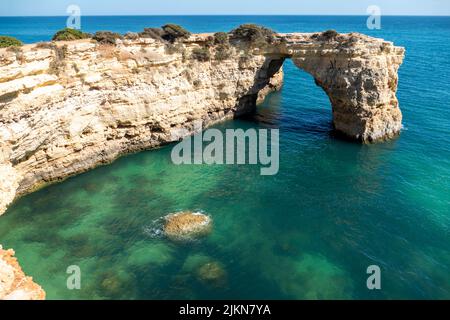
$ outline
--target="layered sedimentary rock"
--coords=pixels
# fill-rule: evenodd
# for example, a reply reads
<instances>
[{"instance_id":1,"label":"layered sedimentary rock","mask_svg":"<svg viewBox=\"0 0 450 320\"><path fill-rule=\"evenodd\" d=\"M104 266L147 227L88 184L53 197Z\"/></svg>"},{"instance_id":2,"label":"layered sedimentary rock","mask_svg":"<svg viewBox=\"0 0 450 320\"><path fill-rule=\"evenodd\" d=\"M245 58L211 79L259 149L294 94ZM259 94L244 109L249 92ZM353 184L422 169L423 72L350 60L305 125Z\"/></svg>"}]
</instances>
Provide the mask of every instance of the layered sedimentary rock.
<instances>
[{"instance_id":1,"label":"layered sedimentary rock","mask_svg":"<svg viewBox=\"0 0 450 320\"><path fill-rule=\"evenodd\" d=\"M282 65L285 59L292 58L295 64L312 75L329 96L333 110L333 119L336 129L353 139L368 141L387 139L399 133L401 126L401 114L395 94L397 86L397 71L403 59L404 50L389 42L356 34L342 35L335 39L321 39L312 34L286 34L277 36L280 41L260 49L233 44L224 52L211 42L211 35L196 35L170 46L151 39L118 40L117 45L106 45L87 40L57 43L50 45L29 45L17 50L0 49L0 215L14 199L41 186L90 169L100 164L107 163L123 154L151 148L180 139L194 131L194 122L202 120L203 127L253 111L257 100L261 101L267 93L280 88L282 81Z\"/></svg>"},{"instance_id":2,"label":"layered sedimentary rock","mask_svg":"<svg viewBox=\"0 0 450 320\"><path fill-rule=\"evenodd\" d=\"M399 134L402 127L402 116L396 94L398 82L398 70L404 58L404 48L396 47L390 42L372 38L358 34L351 34L338 37L337 41L324 41L320 39L311 39L310 35L300 35L288 37L290 43L289 48L293 62L300 68L311 74L319 86L326 92L329 97L333 111L333 122L336 130L350 138L364 142L370 142L389 139Z\"/></svg>"},{"instance_id":3,"label":"layered sedimentary rock","mask_svg":"<svg viewBox=\"0 0 450 320\"><path fill-rule=\"evenodd\" d=\"M4 250L0 244L0 300L41 300L45 299L45 293L41 287L35 283L31 277L27 277L22 270L17 260L14 256L14 250Z\"/></svg>"}]
</instances>

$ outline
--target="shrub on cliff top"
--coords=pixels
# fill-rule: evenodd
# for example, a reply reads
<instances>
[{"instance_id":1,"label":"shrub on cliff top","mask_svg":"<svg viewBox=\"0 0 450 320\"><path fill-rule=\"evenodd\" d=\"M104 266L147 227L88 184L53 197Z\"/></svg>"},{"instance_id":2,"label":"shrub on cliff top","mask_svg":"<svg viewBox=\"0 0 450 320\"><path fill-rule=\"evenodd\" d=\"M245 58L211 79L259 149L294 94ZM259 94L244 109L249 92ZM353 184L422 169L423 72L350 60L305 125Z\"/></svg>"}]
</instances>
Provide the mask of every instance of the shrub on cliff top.
<instances>
[{"instance_id":1,"label":"shrub on cliff top","mask_svg":"<svg viewBox=\"0 0 450 320\"><path fill-rule=\"evenodd\" d=\"M89 38L91 36L90 35L79 30L74 29L70 28L66 28L59 31L53 36L52 40L55 41L71 41L76 40Z\"/></svg>"},{"instance_id":2,"label":"shrub on cliff top","mask_svg":"<svg viewBox=\"0 0 450 320\"><path fill-rule=\"evenodd\" d=\"M125 39L131 40L135 40L139 38L139 34L134 32L127 32L124 36Z\"/></svg>"},{"instance_id":3,"label":"shrub on cliff top","mask_svg":"<svg viewBox=\"0 0 450 320\"><path fill-rule=\"evenodd\" d=\"M157 40L162 40L163 34L164 36L164 31L160 28L144 28L144 31L139 33L139 36L143 38L151 38Z\"/></svg>"},{"instance_id":4,"label":"shrub on cliff top","mask_svg":"<svg viewBox=\"0 0 450 320\"><path fill-rule=\"evenodd\" d=\"M219 61L221 61L229 59L231 57L231 53L230 48L229 46L225 44L221 44L216 47L215 55L215 59Z\"/></svg>"},{"instance_id":5,"label":"shrub on cliff top","mask_svg":"<svg viewBox=\"0 0 450 320\"><path fill-rule=\"evenodd\" d=\"M139 36L143 38L150 38L161 41L165 40L172 43L181 38L187 38L192 34L182 27L178 25L174 24L168 24L160 28L144 28L144 31L139 33Z\"/></svg>"},{"instance_id":6,"label":"shrub on cliff top","mask_svg":"<svg viewBox=\"0 0 450 320\"><path fill-rule=\"evenodd\" d=\"M201 62L206 62L210 60L211 58L211 54L208 48L195 48L192 52L192 58L197 60Z\"/></svg>"},{"instance_id":7,"label":"shrub on cliff top","mask_svg":"<svg viewBox=\"0 0 450 320\"><path fill-rule=\"evenodd\" d=\"M337 31L333 30L328 30L324 32L323 32L320 34L315 34L311 37L313 38L322 41L327 41L336 40L339 35L339 34Z\"/></svg>"},{"instance_id":8,"label":"shrub on cliff top","mask_svg":"<svg viewBox=\"0 0 450 320\"><path fill-rule=\"evenodd\" d=\"M228 34L224 32L219 32L214 34L214 43L222 45L228 43Z\"/></svg>"},{"instance_id":9,"label":"shrub on cliff top","mask_svg":"<svg viewBox=\"0 0 450 320\"><path fill-rule=\"evenodd\" d=\"M163 39L172 42L180 38L188 38L191 34L191 33L182 27L178 25L174 24L168 24L161 27L164 32L162 36Z\"/></svg>"},{"instance_id":10,"label":"shrub on cliff top","mask_svg":"<svg viewBox=\"0 0 450 320\"><path fill-rule=\"evenodd\" d=\"M7 36L0 36L0 48L11 47L18 47L22 46L22 42L19 40L15 38Z\"/></svg>"},{"instance_id":11,"label":"shrub on cliff top","mask_svg":"<svg viewBox=\"0 0 450 320\"><path fill-rule=\"evenodd\" d=\"M109 31L99 31L94 34L93 39L102 44L112 44L112 45L116 44L116 40L118 39L122 39L123 37L118 33L113 32Z\"/></svg>"},{"instance_id":12,"label":"shrub on cliff top","mask_svg":"<svg viewBox=\"0 0 450 320\"><path fill-rule=\"evenodd\" d=\"M339 34L337 31L333 30L328 30L322 33L322 37L327 40L335 39Z\"/></svg>"},{"instance_id":13,"label":"shrub on cliff top","mask_svg":"<svg viewBox=\"0 0 450 320\"><path fill-rule=\"evenodd\" d=\"M242 41L253 45L270 44L274 42L276 33L274 31L264 27L253 24L244 24L231 31L231 41Z\"/></svg>"}]
</instances>

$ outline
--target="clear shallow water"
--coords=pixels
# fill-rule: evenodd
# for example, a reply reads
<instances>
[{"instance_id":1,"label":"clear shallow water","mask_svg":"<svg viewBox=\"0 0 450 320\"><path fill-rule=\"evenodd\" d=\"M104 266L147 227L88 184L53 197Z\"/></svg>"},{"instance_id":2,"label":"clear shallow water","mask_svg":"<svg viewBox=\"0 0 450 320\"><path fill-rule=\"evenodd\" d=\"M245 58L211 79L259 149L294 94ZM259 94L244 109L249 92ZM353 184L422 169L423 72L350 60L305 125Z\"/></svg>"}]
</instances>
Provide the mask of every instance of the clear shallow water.
<instances>
[{"instance_id":1,"label":"clear shallow water","mask_svg":"<svg viewBox=\"0 0 450 320\"><path fill-rule=\"evenodd\" d=\"M280 127L280 172L274 177L260 177L258 166L173 166L170 159L171 146L122 158L114 163L49 187L18 200L0 219L0 243L15 250L25 271L44 287L49 298L110 298L117 299L210 298L339 299L450 298L450 90L449 86L450 66L450 18L384 17L381 31L367 31L364 17L87 17L82 21L85 31L108 29L121 32L141 30L144 26L158 26L170 21L182 24L194 32L229 30L242 22L254 22L266 25L278 31L315 31L333 28L341 32L358 31L391 40L407 49L406 59L400 70L399 100L404 116L405 129L399 139L383 144L364 146L334 139L331 135L331 113L328 99L308 75L286 62L286 81L282 91L271 95L252 117L220 124L218 129ZM214 218L214 230L210 236L198 242L182 244L171 242L154 234L155 220L177 210L202 210ZM54 32L64 26L65 18L0 18L0 34L9 34L28 42L48 40ZM202 282L198 275L200 267L211 260L220 263L227 274L219 284ZM373 263L382 268L382 290L374 292L366 289L366 268ZM82 268L82 291L66 290L66 268L74 263Z\"/></svg>"}]
</instances>

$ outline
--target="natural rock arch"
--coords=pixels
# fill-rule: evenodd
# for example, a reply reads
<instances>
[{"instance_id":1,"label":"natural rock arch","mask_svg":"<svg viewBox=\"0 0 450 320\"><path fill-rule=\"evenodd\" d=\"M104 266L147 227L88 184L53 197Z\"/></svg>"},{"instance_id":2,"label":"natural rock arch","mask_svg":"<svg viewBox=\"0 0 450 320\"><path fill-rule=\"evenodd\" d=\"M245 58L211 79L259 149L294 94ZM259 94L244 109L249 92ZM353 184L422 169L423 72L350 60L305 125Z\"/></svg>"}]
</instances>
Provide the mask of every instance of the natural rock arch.
<instances>
[{"instance_id":1,"label":"natural rock arch","mask_svg":"<svg viewBox=\"0 0 450 320\"><path fill-rule=\"evenodd\" d=\"M286 43L281 46L269 47L265 53L267 58L266 65L262 71L262 78L265 74L269 78L275 77L275 84L280 78L278 72L286 59L291 59L296 66L311 75L314 79L316 84L322 88L329 98L332 109L334 127L340 133L351 139L366 143L391 139L400 133L402 126L402 115L396 95L398 83L398 70L404 58L404 48L395 47L392 43L358 34L341 35L339 41L330 41L317 39L311 34L280 34ZM267 79L259 86L264 86L272 81Z\"/></svg>"},{"instance_id":2,"label":"natural rock arch","mask_svg":"<svg viewBox=\"0 0 450 320\"><path fill-rule=\"evenodd\" d=\"M364 142L388 139L400 133L402 117L396 96L398 79L397 72L403 59L404 49L383 40L356 34L341 35L332 39L310 34L277 34L280 40L259 50L233 45L224 52L219 45L211 45L211 34L194 35L173 46L148 38L117 40L116 46L107 46L88 40L62 42L46 45L27 45L17 50L0 49L0 216L14 199L39 187L88 170L111 161L124 154L152 148L178 140L194 132L195 122L202 121L204 127L254 110L257 101L282 84L281 66L288 57L299 67L313 76L317 84L324 89L331 101L335 128L349 137Z\"/></svg>"}]
</instances>

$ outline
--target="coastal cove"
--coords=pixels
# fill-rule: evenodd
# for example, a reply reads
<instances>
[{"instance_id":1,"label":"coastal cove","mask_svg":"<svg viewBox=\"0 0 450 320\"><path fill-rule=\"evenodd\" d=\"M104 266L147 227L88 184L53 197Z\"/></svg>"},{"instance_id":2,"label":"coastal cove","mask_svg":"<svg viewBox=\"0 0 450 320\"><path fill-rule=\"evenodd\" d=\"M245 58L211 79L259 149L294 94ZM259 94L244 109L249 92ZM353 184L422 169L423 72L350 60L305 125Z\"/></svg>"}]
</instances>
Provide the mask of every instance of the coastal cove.
<instances>
[{"instance_id":1,"label":"coastal cove","mask_svg":"<svg viewBox=\"0 0 450 320\"><path fill-rule=\"evenodd\" d=\"M244 298L305 299L450 298L450 249L448 240L450 199L445 187L450 175L450 131L448 103L450 69L446 65L450 45L443 40L450 36L449 18L386 18L381 31L366 31L363 17L242 17L197 17L85 17L85 31L104 29L123 32L161 25L169 21L179 23L193 32L229 31L240 23L253 22L268 26L279 32L314 32L333 28L341 32L357 31L390 41L407 49L405 60L399 71L398 98L403 115L403 128L401 136L381 144L363 145L336 138L333 133L333 117L328 96L314 81L312 77L288 59L283 63L284 83L282 90L270 93L256 110L240 119L210 124L222 133L229 129L280 129L280 165L278 175L262 177L258 165L243 166L175 165L171 162L172 143L160 148L123 157L109 165L100 167L20 198L0 217L0 242L4 248L14 248L23 270L45 289L48 299L109 298L115 299ZM160 219L166 215L184 210L203 212L213 219L214 225L209 236L190 242L177 242L160 235ZM0 20L0 30L29 42L47 40L60 21L56 18L10 18ZM66 270L69 265L80 265L82 272L82 290L66 290ZM366 289L367 266L380 265L382 274L382 291L370 291ZM13 33L15 23L25 27Z\"/></svg>"},{"instance_id":2,"label":"coastal cove","mask_svg":"<svg viewBox=\"0 0 450 320\"><path fill-rule=\"evenodd\" d=\"M103 32L98 39L82 39L30 45L14 50L7 48L1 50L0 104L1 108L0 153L0 212L5 210L11 201L44 185L91 169L101 164L109 163L124 154L150 149L182 139L198 131L197 126L206 127L225 120L238 118L255 111L257 103L263 101L267 94L281 88L284 76L282 66L286 59L291 59L295 65L313 76L315 84L323 89L330 99L335 131L351 140L369 143L392 139L401 132L402 116L396 95L398 83L398 70L404 58L404 49L386 41L357 33L339 34L332 30L319 33L276 33L264 27L246 24L239 27L227 34L191 34L178 25L179 39L167 41L150 29L129 38Z\"/></svg>"}]
</instances>

